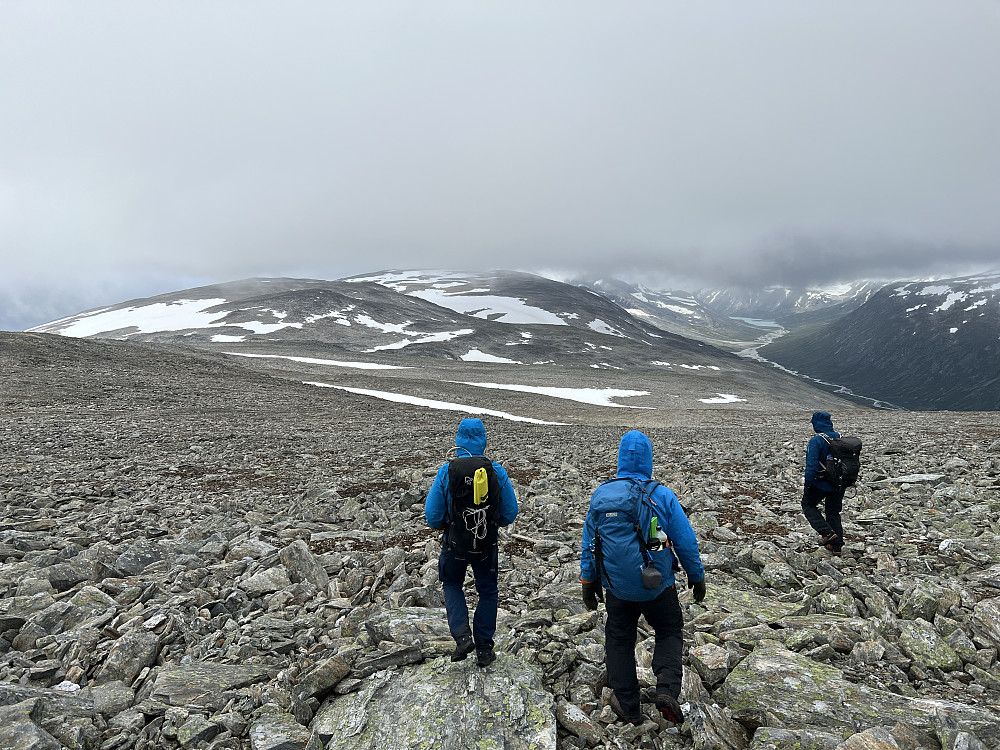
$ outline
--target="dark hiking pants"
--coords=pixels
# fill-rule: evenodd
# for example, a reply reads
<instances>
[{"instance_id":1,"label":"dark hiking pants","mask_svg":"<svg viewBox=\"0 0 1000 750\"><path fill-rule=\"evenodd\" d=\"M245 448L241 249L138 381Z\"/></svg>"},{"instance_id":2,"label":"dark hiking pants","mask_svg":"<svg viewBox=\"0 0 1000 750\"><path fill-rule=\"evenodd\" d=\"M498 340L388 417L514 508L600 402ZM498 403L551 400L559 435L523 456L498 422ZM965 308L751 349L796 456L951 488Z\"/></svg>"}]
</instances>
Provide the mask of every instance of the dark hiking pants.
<instances>
[{"instance_id":1,"label":"dark hiking pants","mask_svg":"<svg viewBox=\"0 0 1000 750\"><path fill-rule=\"evenodd\" d=\"M469 631L469 613L463 586L467 568L471 565L479 598L473 621L472 634L477 646L492 646L495 632L498 604L498 547L494 546L479 557L470 555L460 557L447 548L442 549L439 559L439 579L442 583L450 632L456 638Z\"/></svg>"},{"instance_id":2,"label":"dark hiking pants","mask_svg":"<svg viewBox=\"0 0 1000 750\"><path fill-rule=\"evenodd\" d=\"M810 484L804 487L802 502L802 510L807 520L814 530L822 536L827 536L831 533L835 533L842 545L844 540L841 513L843 505L844 489L838 489L826 492ZM824 502L825 514L819 510L818 504Z\"/></svg>"},{"instance_id":3,"label":"dark hiking pants","mask_svg":"<svg viewBox=\"0 0 1000 750\"><path fill-rule=\"evenodd\" d=\"M630 601L617 598L610 589L605 591L607 618L605 630L606 663L609 685L613 690L623 710L629 714L638 712L640 704L639 686L636 671L635 652L638 619L641 614L656 633L652 664L657 683L657 693L665 693L677 698L680 694L682 674L682 638L683 618L675 586L671 586L655 599L646 601Z\"/></svg>"}]
</instances>

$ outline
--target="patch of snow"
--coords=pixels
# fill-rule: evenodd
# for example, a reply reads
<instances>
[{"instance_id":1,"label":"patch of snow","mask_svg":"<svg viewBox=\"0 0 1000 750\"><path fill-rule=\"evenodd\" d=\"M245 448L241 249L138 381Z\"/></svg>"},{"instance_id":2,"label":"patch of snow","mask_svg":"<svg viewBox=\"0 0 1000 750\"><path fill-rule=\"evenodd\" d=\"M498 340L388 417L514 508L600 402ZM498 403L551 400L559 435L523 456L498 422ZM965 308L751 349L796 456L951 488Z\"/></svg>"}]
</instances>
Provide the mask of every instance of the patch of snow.
<instances>
[{"instance_id":1,"label":"patch of snow","mask_svg":"<svg viewBox=\"0 0 1000 750\"><path fill-rule=\"evenodd\" d=\"M957 302L964 302L969 297L963 292L952 292L947 295L945 301L934 311L944 311L949 309Z\"/></svg>"},{"instance_id":2,"label":"patch of snow","mask_svg":"<svg viewBox=\"0 0 1000 750\"><path fill-rule=\"evenodd\" d=\"M468 335L474 333L473 329L460 329L456 331L448 331L430 334L417 334L422 337L414 339L405 339L390 344L377 346L364 351L368 353L387 350L398 350L414 344L432 343L439 342L448 341L463 335Z\"/></svg>"},{"instance_id":3,"label":"patch of snow","mask_svg":"<svg viewBox=\"0 0 1000 750\"><path fill-rule=\"evenodd\" d=\"M722 404L740 402L744 402L747 400L732 394L728 394L718 393L717 397L705 399L697 399L701 402L708 404Z\"/></svg>"},{"instance_id":4,"label":"patch of snow","mask_svg":"<svg viewBox=\"0 0 1000 750\"><path fill-rule=\"evenodd\" d=\"M652 407L636 407L615 403L610 399L650 395L650 391L640 391L609 388L578 388L534 386L515 384L483 383L462 381L452 381L472 386L492 389L514 391L543 395L592 405L619 408L654 408Z\"/></svg>"},{"instance_id":5,"label":"patch of snow","mask_svg":"<svg viewBox=\"0 0 1000 750\"><path fill-rule=\"evenodd\" d=\"M653 316L651 314L645 311L640 309L626 308L626 312L634 316L640 317L644 317L648 318Z\"/></svg>"},{"instance_id":6,"label":"patch of snow","mask_svg":"<svg viewBox=\"0 0 1000 750\"><path fill-rule=\"evenodd\" d=\"M934 285L930 286L926 286L916 292L922 296L933 295L939 295L946 294L952 291L951 287L939 285Z\"/></svg>"},{"instance_id":7,"label":"patch of snow","mask_svg":"<svg viewBox=\"0 0 1000 750\"><path fill-rule=\"evenodd\" d=\"M957 327L953 327L949 329L949 333L952 334L956 333L958 330L958 328Z\"/></svg>"},{"instance_id":8,"label":"patch of snow","mask_svg":"<svg viewBox=\"0 0 1000 750\"><path fill-rule=\"evenodd\" d=\"M242 342L246 340L246 336L227 335L223 334L218 334L211 337L211 341L221 343L229 343Z\"/></svg>"},{"instance_id":9,"label":"patch of snow","mask_svg":"<svg viewBox=\"0 0 1000 750\"><path fill-rule=\"evenodd\" d=\"M924 307L927 307L927 303L923 303L910 308L907 308L904 312L909 313L918 310Z\"/></svg>"},{"instance_id":10,"label":"patch of snow","mask_svg":"<svg viewBox=\"0 0 1000 750\"><path fill-rule=\"evenodd\" d=\"M61 318L42 325L26 329L26 332L51 332L62 333L62 335L70 335L56 330L61 326L70 321L74 321L98 315L111 309L111 306L109 306L84 313Z\"/></svg>"},{"instance_id":11,"label":"patch of snow","mask_svg":"<svg viewBox=\"0 0 1000 750\"><path fill-rule=\"evenodd\" d=\"M366 315L360 315L355 317L355 321L361 325L381 331L385 333L393 333L400 334L405 333L405 329L411 325L412 321L407 321L403 323L399 324L381 323Z\"/></svg>"},{"instance_id":12,"label":"patch of snow","mask_svg":"<svg viewBox=\"0 0 1000 750\"><path fill-rule=\"evenodd\" d=\"M466 361L497 363L524 364L507 358L497 356L483 352L477 349L472 349L468 352L460 357L461 360Z\"/></svg>"},{"instance_id":13,"label":"patch of snow","mask_svg":"<svg viewBox=\"0 0 1000 750\"><path fill-rule=\"evenodd\" d=\"M361 369L378 370L412 369L411 367L405 366L398 366L373 363L349 361L343 361L283 355L273 355L257 354L234 352L222 352L230 355L251 358L285 359L287 360L309 364L313 364Z\"/></svg>"},{"instance_id":14,"label":"patch of snow","mask_svg":"<svg viewBox=\"0 0 1000 750\"><path fill-rule=\"evenodd\" d=\"M337 323L348 326L352 323L345 318L346 314L355 309L356 305L351 305L343 310L337 311L333 311L323 314L312 315L305 318L305 323L310 324L329 318L335 318Z\"/></svg>"},{"instance_id":15,"label":"patch of snow","mask_svg":"<svg viewBox=\"0 0 1000 750\"><path fill-rule=\"evenodd\" d=\"M86 337L123 328L136 328L138 333L154 333L222 325L214 322L229 312L204 312L208 309L227 302L224 298L181 300L169 303L158 303L115 310L103 309L77 317L59 331L54 323L33 330L56 332L68 337Z\"/></svg>"},{"instance_id":16,"label":"patch of snow","mask_svg":"<svg viewBox=\"0 0 1000 750\"><path fill-rule=\"evenodd\" d=\"M404 271L402 272L392 272L380 275L352 278L349 282L372 282L377 283L404 294L409 293L409 285L424 285L429 284L442 286L446 284L445 279L457 279L454 284L463 284L458 274L442 271Z\"/></svg>"},{"instance_id":17,"label":"patch of snow","mask_svg":"<svg viewBox=\"0 0 1000 750\"><path fill-rule=\"evenodd\" d=\"M970 305L971 306L966 307L964 311L970 311L977 307L983 306L983 305L987 304L988 300L987 298L982 298Z\"/></svg>"},{"instance_id":18,"label":"patch of snow","mask_svg":"<svg viewBox=\"0 0 1000 750\"><path fill-rule=\"evenodd\" d=\"M621 337L623 337L623 334L605 322L601 319L595 319L588 324L588 327L596 332Z\"/></svg>"},{"instance_id":19,"label":"patch of snow","mask_svg":"<svg viewBox=\"0 0 1000 750\"><path fill-rule=\"evenodd\" d=\"M402 403L434 409L463 412L469 414L479 414L498 417L514 421L536 424L566 426L568 423L551 422L478 407L411 396L397 393L333 385L320 382L312 382L304 381L305 385L342 390L359 395L365 395L397 403Z\"/></svg>"},{"instance_id":20,"label":"patch of snow","mask_svg":"<svg viewBox=\"0 0 1000 750\"><path fill-rule=\"evenodd\" d=\"M265 323L258 321L225 324L235 327L245 328L256 334L264 334L271 333L284 328L295 328L302 329L303 323L294 322L292 323Z\"/></svg>"},{"instance_id":21,"label":"patch of snow","mask_svg":"<svg viewBox=\"0 0 1000 750\"><path fill-rule=\"evenodd\" d=\"M523 299L490 295L479 295L448 293L435 289L425 289L406 292L411 295L463 314L467 314L484 319L493 319L503 323L525 324L566 325L565 321L556 315L546 310L528 305Z\"/></svg>"},{"instance_id":22,"label":"patch of snow","mask_svg":"<svg viewBox=\"0 0 1000 750\"><path fill-rule=\"evenodd\" d=\"M987 286L978 287L969 291L976 294L996 291L1000 291L1000 281Z\"/></svg>"}]
</instances>

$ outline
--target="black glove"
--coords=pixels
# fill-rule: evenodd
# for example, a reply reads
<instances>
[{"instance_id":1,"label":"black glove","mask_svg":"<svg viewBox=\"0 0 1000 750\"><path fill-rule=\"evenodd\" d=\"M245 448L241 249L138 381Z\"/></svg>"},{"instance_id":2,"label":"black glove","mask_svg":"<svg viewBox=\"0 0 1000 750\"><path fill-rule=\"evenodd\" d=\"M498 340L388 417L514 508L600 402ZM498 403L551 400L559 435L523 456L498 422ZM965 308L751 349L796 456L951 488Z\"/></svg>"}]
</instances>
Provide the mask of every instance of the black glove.
<instances>
[{"instance_id":1,"label":"black glove","mask_svg":"<svg viewBox=\"0 0 1000 750\"><path fill-rule=\"evenodd\" d=\"M703 601L706 595L706 585L704 580L696 582L690 584L693 598L696 603L699 603Z\"/></svg>"},{"instance_id":2,"label":"black glove","mask_svg":"<svg viewBox=\"0 0 1000 750\"><path fill-rule=\"evenodd\" d=\"M582 599L584 604L588 610L596 610L598 600L604 602L603 591L600 581L582 582Z\"/></svg>"}]
</instances>

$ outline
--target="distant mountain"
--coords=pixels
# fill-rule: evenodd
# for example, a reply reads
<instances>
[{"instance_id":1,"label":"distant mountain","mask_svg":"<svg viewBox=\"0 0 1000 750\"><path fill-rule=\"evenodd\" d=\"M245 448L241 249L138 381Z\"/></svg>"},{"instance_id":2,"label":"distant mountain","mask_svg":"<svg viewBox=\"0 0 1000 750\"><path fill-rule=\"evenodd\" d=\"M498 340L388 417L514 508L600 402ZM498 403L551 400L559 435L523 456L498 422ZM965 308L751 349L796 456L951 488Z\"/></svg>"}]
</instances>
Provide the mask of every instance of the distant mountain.
<instances>
[{"instance_id":1,"label":"distant mountain","mask_svg":"<svg viewBox=\"0 0 1000 750\"><path fill-rule=\"evenodd\" d=\"M911 409L1000 410L1000 273L928 282L919 281L886 285L853 311L824 326L804 328L777 340L760 350L762 356L787 368L829 382L838 383L858 392Z\"/></svg>"},{"instance_id":2,"label":"distant mountain","mask_svg":"<svg viewBox=\"0 0 1000 750\"><path fill-rule=\"evenodd\" d=\"M876 282L862 281L825 289L804 288L771 287L761 290L734 288L699 290L695 295L699 302L719 314L735 317L776 321L791 327L800 322L815 320L815 315L834 307L842 314L858 306L883 285Z\"/></svg>"},{"instance_id":3,"label":"distant mountain","mask_svg":"<svg viewBox=\"0 0 1000 750\"><path fill-rule=\"evenodd\" d=\"M527 273L513 272L464 273L440 271L384 271L371 275L352 277L344 280L353 283L374 282L406 295L418 298L475 318L511 324L532 324L568 326L649 343L664 336L662 331L634 317L604 295L569 284Z\"/></svg>"},{"instance_id":4,"label":"distant mountain","mask_svg":"<svg viewBox=\"0 0 1000 750\"><path fill-rule=\"evenodd\" d=\"M399 295L377 284L359 285L338 281L257 278L184 290L95 309L32 328L30 332L57 333L61 335L165 343L238 343L250 341L316 341L339 344L349 348L378 346L383 338L395 343L405 338L438 340L462 335L464 320L443 308Z\"/></svg>"},{"instance_id":5,"label":"distant mountain","mask_svg":"<svg viewBox=\"0 0 1000 750\"><path fill-rule=\"evenodd\" d=\"M737 361L735 357L696 341L666 332L637 319L603 296L571 285L523 273L470 274L386 271L375 275L332 281L305 279L251 279L190 289L91 310L30 329L37 332L74 336L163 343L247 345L293 348L304 343L362 353L391 355L396 352L443 358L535 363L540 362L586 363L595 367L647 365L652 361L691 361L694 356L703 364Z\"/></svg>"},{"instance_id":6,"label":"distant mountain","mask_svg":"<svg viewBox=\"0 0 1000 750\"><path fill-rule=\"evenodd\" d=\"M850 406L850 401L825 393L800 379L696 340L660 329L595 291L533 275L508 272L471 273L412 271L388 271L336 281L258 278L194 288L90 310L34 328L32 332L82 338L140 342L151 351L163 346L200 350L208 356L238 357L242 365L304 382L397 400L422 399L423 405L483 404L495 410L511 397L497 395L516 392L546 399L592 399L603 393L648 401L635 403L639 409L768 408L833 408ZM573 420L572 413L558 412L557 421ZM531 405L522 402L522 415L530 413Z\"/></svg>"},{"instance_id":7,"label":"distant mountain","mask_svg":"<svg viewBox=\"0 0 1000 750\"><path fill-rule=\"evenodd\" d=\"M601 279L594 281L579 281L575 283L598 293L618 304L633 316L675 334L696 339L720 346L740 342L740 347L761 336L761 328L743 322L704 305L694 296L684 291L657 290L615 279Z\"/></svg>"}]
</instances>

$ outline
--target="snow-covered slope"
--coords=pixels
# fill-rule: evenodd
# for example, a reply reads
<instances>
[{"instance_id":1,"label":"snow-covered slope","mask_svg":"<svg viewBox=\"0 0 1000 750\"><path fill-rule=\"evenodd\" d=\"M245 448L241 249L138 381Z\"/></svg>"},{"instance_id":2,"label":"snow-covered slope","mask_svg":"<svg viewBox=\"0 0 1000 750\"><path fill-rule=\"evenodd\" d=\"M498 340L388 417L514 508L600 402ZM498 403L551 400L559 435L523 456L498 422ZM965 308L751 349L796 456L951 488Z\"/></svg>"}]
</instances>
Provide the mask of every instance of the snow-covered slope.
<instances>
[{"instance_id":1,"label":"snow-covered slope","mask_svg":"<svg viewBox=\"0 0 1000 750\"><path fill-rule=\"evenodd\" d=\"M408 343L445 341L473 333L461 317L435 305L401 296L373 283L360 286L343 282L302 279L252 279L191 289L92 310L33 328L31 332L57 333L66 336L161 342L210 343L236 343L252 341L319 341L366 348L404 346Z\"/></svg>"},{"instance_id":2,"label":"snow-covered slope","mask_svg":"<svg viewBox=\"0 0 1000 750\"><path fill-rule=\"evenodd\" d=\"M902 282L886 285L857 309L818 330L805 329L801 334L790 334L761 349L762 356L796 371L847 386L853 390L912 409L1000 410L1000 272L945 280Z\"/></svg>"},{"instance_id":3,"label":"snow-covered slope","mask_svg":"<svg viewBox=\"0 0 1000 750\"><path fill-rule=\"evenodd\" d=\"M537 324L551 326L567 326L648 343L663 338L663 332L634 316L604 295L569 284L530 274L514 272L465 273L426 271L385 271L377 274L350 278L351 282L375 282L395 290L474 317L505 323Z\"/></svg>"},{"instance_id":4,"label":"snow-covered slope","mask_svg":"<svg viewBox=\"0 0 1000 750\"><path fill-rule=\"evenodd\" d=\"M72 336L167 343L245 345L314 343L362 353L411 353L469 361L520 363L584 362L598 368L631 366L640 363L671 362L705 366L733 359L726 354L689 339L669 334L635 318L603 296L563 283L523 273L459 274L447 272L388 272L337 281L302 279L253 279L202 287L96 309L36 327L32 331Z\"/></svg>"}]
</instances>

